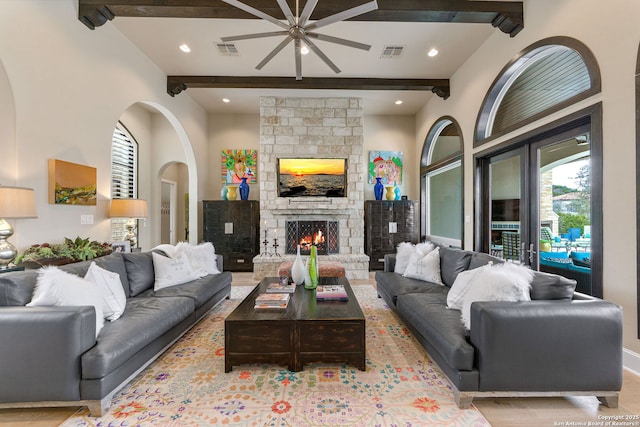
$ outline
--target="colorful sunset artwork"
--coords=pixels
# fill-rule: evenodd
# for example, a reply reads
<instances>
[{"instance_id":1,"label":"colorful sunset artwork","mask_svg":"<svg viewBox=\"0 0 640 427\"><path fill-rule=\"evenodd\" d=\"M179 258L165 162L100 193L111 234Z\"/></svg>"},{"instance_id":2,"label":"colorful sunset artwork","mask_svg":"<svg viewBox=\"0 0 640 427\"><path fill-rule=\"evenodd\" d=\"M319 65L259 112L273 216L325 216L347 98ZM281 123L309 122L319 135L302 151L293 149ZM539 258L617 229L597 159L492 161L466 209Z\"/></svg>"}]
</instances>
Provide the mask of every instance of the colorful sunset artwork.
<instances>
[{"instance_id":1,"label":"colorful sunset artwork","mask_svg":"<svg viewBox=\"0 0 640 427\"><path fill-rule=\"evenodd\" d=\"M55 159L49 159L48 163L49 181L48 201L52 204L83 205L96 205L97 191L97 172L96 168Z\"/></svg>"}]
</instances>

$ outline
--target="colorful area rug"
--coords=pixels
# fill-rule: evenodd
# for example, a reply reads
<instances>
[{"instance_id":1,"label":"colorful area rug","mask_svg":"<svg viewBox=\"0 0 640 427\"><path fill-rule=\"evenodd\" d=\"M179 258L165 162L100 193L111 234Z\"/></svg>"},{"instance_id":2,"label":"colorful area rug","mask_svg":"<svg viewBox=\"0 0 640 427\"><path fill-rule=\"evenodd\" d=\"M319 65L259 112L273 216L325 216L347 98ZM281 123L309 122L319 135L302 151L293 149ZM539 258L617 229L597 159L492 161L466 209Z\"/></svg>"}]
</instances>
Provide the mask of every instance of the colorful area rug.
<instances>
[{"instance_id":1,"label":"colorful area rug","mask_svg":"<svg viewBox=\"0 0 640 427\"><path fill-rule=\"evenodd\" d=\"M457 409L449 383L406 328L376 294L375 288L367 284L352 287L366 317L367 372L348 365L307 364L301 372L289 372L285 367L272 365L247 365L233 368L232 372L224 374L224 319L250 291L252 287L233 285L231 299L223 303L115 396L108 414L100 418L89 417L87 409L83 409L65 422L63 426L290 426L296 427L319 426L490 426L475 407L465 410Z\"/></svg>"}]
</instances>

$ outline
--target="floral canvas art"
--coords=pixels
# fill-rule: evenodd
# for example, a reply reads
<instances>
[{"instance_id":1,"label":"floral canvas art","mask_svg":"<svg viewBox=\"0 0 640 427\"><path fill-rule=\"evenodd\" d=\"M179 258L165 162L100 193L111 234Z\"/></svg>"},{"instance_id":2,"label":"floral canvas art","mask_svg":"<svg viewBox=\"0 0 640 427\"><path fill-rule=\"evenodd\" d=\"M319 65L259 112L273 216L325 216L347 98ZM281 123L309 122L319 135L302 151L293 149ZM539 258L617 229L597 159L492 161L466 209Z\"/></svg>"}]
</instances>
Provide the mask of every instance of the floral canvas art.
<instances>
[{"instance_id":1,"label":"floral canvas art","mask_svg":"<svg viewBox=\"0 0 640 427\"><path fill-rule=\"evenodd\" d=\"M247 178L247 183L257 183L257 150L253 149L247 150L222 150L222 154L221 158L222 164L222 184L238 184L242 182L242 177Z\"/></svg>"}]
</instances>

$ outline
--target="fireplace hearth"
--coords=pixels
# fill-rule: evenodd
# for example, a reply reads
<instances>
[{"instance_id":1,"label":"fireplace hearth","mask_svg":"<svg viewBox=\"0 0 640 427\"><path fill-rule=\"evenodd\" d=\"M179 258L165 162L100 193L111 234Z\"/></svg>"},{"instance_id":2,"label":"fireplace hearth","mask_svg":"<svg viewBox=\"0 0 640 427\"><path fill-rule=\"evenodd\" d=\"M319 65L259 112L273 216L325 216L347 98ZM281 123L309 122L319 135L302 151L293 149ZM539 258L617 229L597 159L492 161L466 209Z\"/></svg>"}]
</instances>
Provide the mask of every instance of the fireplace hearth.
<instances>
[{"instance_id":1,"label":"fireplace hearth","mask_svg":"<svg viewBox=\"0 0 640 427\"><path fill-rule=\"evenodd\" d=\"M300 251L301 255L309 255L311 246L315 245L319 255L335 254L339 253L339 229L337 221L286 221L286 244L285 253L290 254L297 254L297 245L300 245Z\"/></svg>"}]
</instances>

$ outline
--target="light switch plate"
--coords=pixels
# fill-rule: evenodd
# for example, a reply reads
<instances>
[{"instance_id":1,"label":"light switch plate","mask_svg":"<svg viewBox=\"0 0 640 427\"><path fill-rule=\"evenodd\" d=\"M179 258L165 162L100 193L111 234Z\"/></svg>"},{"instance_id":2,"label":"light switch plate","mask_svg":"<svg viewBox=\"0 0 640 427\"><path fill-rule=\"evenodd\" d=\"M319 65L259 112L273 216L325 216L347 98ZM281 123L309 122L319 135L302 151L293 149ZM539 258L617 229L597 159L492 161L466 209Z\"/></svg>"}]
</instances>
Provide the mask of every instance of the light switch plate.
<instances>
[{"instance_id":1,"label":"light switch plate","mask_svg":"<svg viewBox=\"0 0 640 427\"><path fill-rule=\"evenodd\" d=\"M392 234L397 233L397 222L389 222L389 233Z\"/></svg>"},{"instance_id":2,"label":"light switch plate","mask_svg":"<svg viewBox=\"0 0 640 427\"><path fill-rule=\"evenodd\" d=\"M80 218L80 224L85 225L85 224L89 225L94 224L94 216L92 215L81 215Z\"/></svg>"},{"instance_id":3,"label":"light switch plate","mask_svg":"<svg viewBox=\"0 0 640 427\"><path fill-rule=\"evenodd\" d=\"M233 223L225 223L224 228L225 235L226 234L233 234Z\"/></svg>"}]
</instances>

